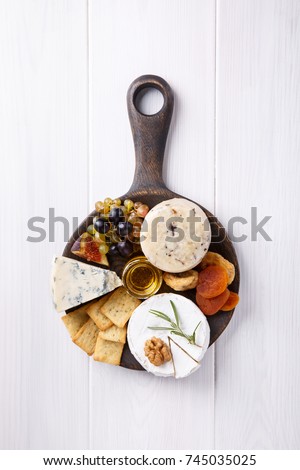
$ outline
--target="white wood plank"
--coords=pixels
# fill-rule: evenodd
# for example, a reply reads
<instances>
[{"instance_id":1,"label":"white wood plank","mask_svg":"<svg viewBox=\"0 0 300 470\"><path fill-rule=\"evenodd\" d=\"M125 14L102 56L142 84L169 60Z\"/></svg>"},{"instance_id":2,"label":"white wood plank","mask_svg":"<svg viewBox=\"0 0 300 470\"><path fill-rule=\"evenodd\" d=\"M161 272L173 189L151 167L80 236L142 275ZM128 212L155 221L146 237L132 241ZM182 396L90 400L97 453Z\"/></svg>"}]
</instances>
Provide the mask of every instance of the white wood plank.
<instances>
[{"instance_id":1,"label":"white wood plank","mask_svg":"<svg viewBox=\"0 0 300 470\"><path fill-rule=\"evenodd\" d=\"M214 110L215 20L214 1L136 0L90 0L89 4L90 102L90 203L107 196L115 197L125 193L131 184L134 171L134 152L126 105L126 93L129 85L138 76L149 73L163 76L174 89L176 96L176 106L167 148L164 169L165 179L170 188L198 201L211 210L214 206ZM91 375L91 447L112 449L145 448L155 449L192 448L209 448L213 446L214 396L214 352L212 348L206 356L202 370L187 379L179 382L158 379L141 372L135 372L93 363Z\"/></svg>"},{"instance_id":2,"label":"white wood plank","mask_svg":"<svg viewBox=\"0 0 300 470\"><path fill-rule=\"evenodd\" d=\"M159 378L141 371L132 371L103 364L93 364L91 375L91 448L123 449L197 449L202 446L213 447L213 399L214 395L213 382L213 362L214 352L212 347L208 351L203 362L201 369L191 376L181 380Z\"/></svg>"},{"instance_id":3,"label":"white wood plank","mask_svg":"<svg viewBox=\"0 0 300 470\"><path fill-rule=\"evenodd\" d=\"M267 243L259 234L257 242L249 240L236 244L241 268L241 300L233 322L218 342L216 348L216 449L300 449L300 412L298 404L300 381L299 356L300 352L299 331L300 327L299 306L300 301L299 286L300 273L299 262L299 180L300 174L299 157L300 135L299 129L300 111L300 1L260 0L224 0L217 2L217 200L217 214L223 222L236 215L250 219L250 207L258 207L258 220L269 214L273 219L264 227L273 240ZM236 232L250 234L249 224Z\"/></svg>"},{"instance_id":4,"label":"white wood plank","mask_svg":"<svg viewBox=\"0 0 300 470\"><path fill-rule=\"evenodd\" d=\"M1 203L2 228L1 233L1 287L4 293L1 318L0 363L1 389L0 412L1 416L0 447L6 449L27 449L80 448L88 446L88 360L70 341L58 314L54 311L50 295L49 280L51 260L54 254L61 253L64 246L63 230L58 228L55 243L48 243L48 207L54 207L57 215L84 218L87 210L87 11L85 0L1 1L0 8L0 83L0 126L1 130L0 141L2 166ZM28 235L27 220L33 216L46 217L47 239L41 243L30 243L26 241Z\"/></svg>"}]
</instances>

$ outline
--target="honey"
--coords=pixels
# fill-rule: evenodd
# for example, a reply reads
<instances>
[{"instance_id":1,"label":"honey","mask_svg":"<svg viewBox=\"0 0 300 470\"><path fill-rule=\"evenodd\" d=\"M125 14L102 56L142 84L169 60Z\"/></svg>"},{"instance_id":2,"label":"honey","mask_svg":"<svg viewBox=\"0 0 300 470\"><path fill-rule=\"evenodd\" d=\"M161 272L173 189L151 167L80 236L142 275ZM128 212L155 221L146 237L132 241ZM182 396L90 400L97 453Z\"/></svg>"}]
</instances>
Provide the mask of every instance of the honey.
<instances>
[{"instance_id":1,"label":"honey","mask_svg":"<svg viewBox=\"0 0 300 470\"><path fill-rule=\"evenodd\" d=\"M139 256L130 260L125 266L122 277L123 284L129 294L140 299L146 299L158 292L162 283L162 272L151 264L145 256Z\"/></svg>"}]
</instances>

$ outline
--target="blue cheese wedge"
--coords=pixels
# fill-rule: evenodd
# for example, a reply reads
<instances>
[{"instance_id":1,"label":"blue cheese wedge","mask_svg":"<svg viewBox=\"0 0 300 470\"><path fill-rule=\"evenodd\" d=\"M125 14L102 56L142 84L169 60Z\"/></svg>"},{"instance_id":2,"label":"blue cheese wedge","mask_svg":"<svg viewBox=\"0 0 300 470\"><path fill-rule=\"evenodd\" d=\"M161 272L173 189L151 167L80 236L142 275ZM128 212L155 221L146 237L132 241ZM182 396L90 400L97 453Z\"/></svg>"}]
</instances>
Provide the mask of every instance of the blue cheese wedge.
<instances>
[{"instance_id":1,"label":"blue cheese wedge","mask_svg":"<svg viewBox=\"0 0 300 470\"><path fill-rule=\"evenodd\" d=\"M210 339L210 329L206 318L197 306L190 300L181 295L177 294L166 293L164 294L159 294L149 298L136 308L129 321L127 333L127 339L131 352L140 364L149 372L157 376L181 378L185 377L196 371L200 366L201 361L208 347ZM159 366L154 365L146 356L144 350L146 341L154 337L159 338L171 348L172 360L165 362ZM176 321L170 302L171 299L174 302L179 316L180 327L185 334L191 335L199 323L195 336L195 344L190 344L186 338L177 335L171 334L169 330L162 329L170 327L170 324L165 320L150 313L149 310L155 310L164 313L169 316L171 320Z\"/></svg>"},{"instance_id":2,"label":"blue cheese wedge","mask_svg":"<svg viewBox=\"0 0 300 470\"><path fill-rule=\"evenodd\" d=\"M62 256L54 257L51 279L51 287L55 309L59 312L63 311L99 297L109 292L122 285L121 279L112 271L100 268Z\"/></svg>"},{"instance_id":3,"label":"blue cheese wedge","mask_svg":"<svg viewBox=\"0 0 300 470\"><path fill-rule=\"evenodd\" d=\"M168 273L179 273L189 270L198 265L207 252L211 241L211 231L210 224L206 215L202 209L193 202L180 198L175 198L161 202L150 210L144 220L141 231L141 248L148 260L155 266Z\"/></svg>"}]
</instances>

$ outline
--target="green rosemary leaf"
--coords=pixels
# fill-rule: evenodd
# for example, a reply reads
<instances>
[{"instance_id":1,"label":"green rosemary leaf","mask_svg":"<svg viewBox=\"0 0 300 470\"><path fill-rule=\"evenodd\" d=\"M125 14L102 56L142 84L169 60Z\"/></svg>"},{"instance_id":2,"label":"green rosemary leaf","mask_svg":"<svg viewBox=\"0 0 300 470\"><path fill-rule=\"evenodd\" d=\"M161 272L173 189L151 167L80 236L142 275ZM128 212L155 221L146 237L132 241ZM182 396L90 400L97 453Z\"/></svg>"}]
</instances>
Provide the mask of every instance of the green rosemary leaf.
<instances>
[{"instance_id":1,"label":"green rosemary leaf","mask_svg":"<svg viewBox=\"0 0 300 470\"><path fill-rule=\"evenodd\" d=\"M190 342L191 344L195 344L195 332L194 330L192 337L190 338Z\"/></svg>"},{"instance_id":2,"label":"green rosemary leaf","mask_svg":"<svg viewBox=\"0 0 300 470\"><path fill-rule=\"evenodd\" d=\"M196 339L196 332L201 322L201 320L195 328L193 334L189 335L183 332L180 326L180 321L177 309L173 301L171 299L170 301L175 318L175 322L171 320L169 316L162 312L154 309L150 309L149 312L159 318L160 318L169 323L169 326L163 327L148 327L148 329L160 331L170 331L170 335L171 334L185 338L190 344L196 345L195 341Z\"/></svg>"},{"instance_id":3,"label":"green rosemary leaf","mask_svg":"<svg viewBox=\"0 0 300 470\"><path fill-rule=\"evenodd\" d=\"M183 337L187 339L187 336L183 333L177 330L171 330L170 333L175 335L178 336Z\"/></svg>"},{"instance_id":4,"label":"green rosemary leaf","mask_svg":"<svg viewBox=\"0 0 300 470\"><path fill-rule=\"evenodd\" d=\"M153 330L166 330L171 331L172 329L173 328L163 327L148 327L148 329Z\"/></svg>"},{"instance_id":5,"label":"green rosemary leaf","mask_svg":"<svg viewBox=\"0 0 300 470\"><path fill-rule=\"evenodd\" d=\"M173 301L171 299L170 301L174 314L177 326L179 326L179 318L178 314L177 309Z\"/></svg>"},{"instance_id":6,"label":"green rosemary leaf","mask_svg":"<svg viewBox=\"0 0 300 470\"><path fill-rule=\"evenodd\" d=\"M160 313L154 312L150 310L149 313L150 313L160 318L164 318L165 320L165 315L164 315Z\"/></svg>"},{"instance_id":7,"label":"green rosemary leaf","mask_svg":"<svg viewBox=\"0 0 300 470\"><path fill-rule=\"evenodd\" d=\"M165 314L162 312L154 310L150 309L152 310L149 310L150 313L158 317L162 318L171 323L172 321L169 316Z\"/></svg>"},{"instance_id":8,"label":"green rosemary leaf","mask_svg":"<svg viewBox=\"0 0 300 470\"><path fill-rule=\"evenodd\" d=\"M154 313L164 315L166 315L162 312L154 309L150 309L149 311L150 313Z\"/></svg>"},{"instance_id":9,"label":"green rosemary leaf","mask_svg":"<svg viewBox=\"0 0 300 470\"><path fill-rule=\"evenodd\" d=\"M168 319L167 319L163 316L156 314L152 314L154 315L159 318L160 318L169 323L170 323Z\"/></svg>"},{"instance_id":10,"label":"green rosemary leaf","mask_svg":"<svg viewBox=\"0 0 300 470\"><path fill-rule=\"evenodd\" d=\"M196 344L195 343L196 332L198 328L201 323L201 321L200 321L195 328L193 333L192 336L192 344Z\"/></svg>"}]
</instances>

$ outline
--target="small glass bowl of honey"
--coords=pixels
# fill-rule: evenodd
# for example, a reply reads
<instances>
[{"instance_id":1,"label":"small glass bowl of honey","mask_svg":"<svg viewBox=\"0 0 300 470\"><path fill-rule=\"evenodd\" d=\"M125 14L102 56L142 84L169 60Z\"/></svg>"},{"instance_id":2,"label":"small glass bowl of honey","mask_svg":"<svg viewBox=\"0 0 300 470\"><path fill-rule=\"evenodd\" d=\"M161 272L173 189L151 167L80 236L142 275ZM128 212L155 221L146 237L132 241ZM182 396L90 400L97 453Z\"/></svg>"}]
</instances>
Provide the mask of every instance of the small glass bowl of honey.
<instances>
[{"instance_id":1,"label":"small glass bowl of honey","mask_svg":"<svg viewBox=\"0 0 300 470\"><path fill-rule=\"evenodd\" d=\"M122 277L123 285L129 294L139 299L146 299L158 292L162 284L162 272L151 264L145 256L138 256L128 261L124 269Z\"/></svg>"}]
</instances>

